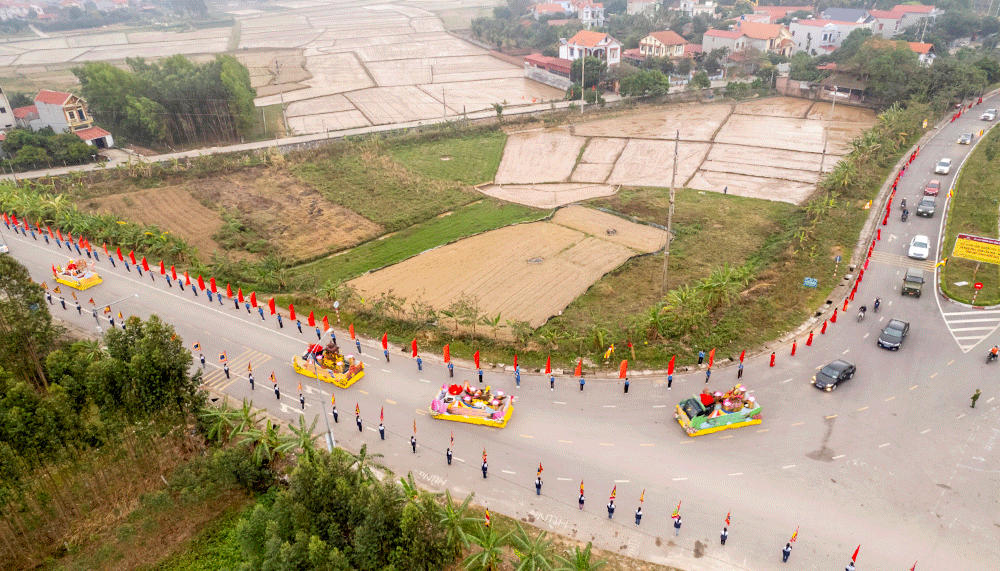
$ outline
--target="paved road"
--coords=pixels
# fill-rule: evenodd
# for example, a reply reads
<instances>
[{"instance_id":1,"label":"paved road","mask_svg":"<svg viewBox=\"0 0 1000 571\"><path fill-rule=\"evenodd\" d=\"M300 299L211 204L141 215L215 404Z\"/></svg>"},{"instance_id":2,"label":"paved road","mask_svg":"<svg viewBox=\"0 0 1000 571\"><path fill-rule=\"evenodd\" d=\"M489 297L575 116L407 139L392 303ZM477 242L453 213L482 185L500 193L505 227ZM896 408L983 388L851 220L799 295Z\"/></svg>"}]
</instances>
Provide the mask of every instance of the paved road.
<instances>
[{"instance_id":1,"label":"paved road","mask_svg":"<svg viewBox=\"0 0 1000 571\"><path fill-rule=\"evenodd\" d=\"M995 568L999 559L996 484L1000 469L997 394L981 355L997 336L988 333L977 347L955 342L949 329L955 313L982 314L937 300L930 290L920 300L898 295L903 273L910 262L900 257L913 232L938 236L941 218L899 220L895 209L852 307L808 348L802 341L794 358L783 348L773 369L764 358L748 360L744 380L764 405L764 424L690 440L673 421L673 404L705 387L703 372L678 376L671 391L661 378L634 379L628 395L617 381L590 379L582 393L573 379L560 377L552 391L546 378L524 374L520 390L510 374L486 372L486 383L517 395L516 412L505 430L437 421L426 416L427 406L448 372L427 355L423 372L398 348L386 364L375 341L362 342L367 377L348 391L294 375L289 363L316 335L248 312L167 286L165 281L110 267L104 257L98 266L106 282L78 297L94 297L98 306L137 293L114 307L127 315L161 314L189 344L200 340L208 360L206 383L239 399L248 398L289 422L304 413L311 421L335 393L341 416L333 431L339 445L356 450L364 442L397 474L412 471L420 483L432 489L476 493L477 502L505 514L631 556L692 570L781 568L780 549L797 527L800 535L789 563L800 569L842 569L860 543L859 569L907 569L917 560L921 569ZM973 114L943 128L939 136L929 141L900 184L899 196L916 197L940 155L960 159L970 149L954 143L961 131L984 127ZM64 263L69 253L0 228L14 255L27 266L36 280L51 280L50 264ZM815 370L836 357L856 362L860 373L835 393L820 393L807 382ZM899 352L883 351L874 345L880 327L894 315L912 322L912 334ZM95 330L94 318L55 306L50 309L69 324ZM857 324L853 309L879 295L884 309ZM722 390L735 383L735 369L716 370L710 386ZM675 538L668 514L682 500L683 529ZM543 496L535 496L532 483L539 461L545 466ZM721 548L717 538L727 512L732 512L729 542ZM225 380L214 357L226 350L233 378ZM376 429L380 407L386 408L387 441L379 441ZM616 519L608 521L604 505L617 484ZM455 464L447 467L444 456L451 432L455 438ZM244 376L248 360L253 364L258 388L252 392ZM282 399L276 400L266 379L273 370L279 381ZM645 489L642 526L634 526L632 515ZM484 482L479 467L484 447L489 454L490 474ZM576 509L580 480L586 483L586 511ZM969 408L969 398L977 386L985 392L976 409ZM458 366L455 379L477 382L472 371ZM408 441L416 420L419 450L412 454ZM365 430L357 431L352 412L358 402ZM299 409L297 385L301 381L306 394L306 411ZM337 336L345 346L346 331L338 327Z\"/></svg>"}]
</instances>

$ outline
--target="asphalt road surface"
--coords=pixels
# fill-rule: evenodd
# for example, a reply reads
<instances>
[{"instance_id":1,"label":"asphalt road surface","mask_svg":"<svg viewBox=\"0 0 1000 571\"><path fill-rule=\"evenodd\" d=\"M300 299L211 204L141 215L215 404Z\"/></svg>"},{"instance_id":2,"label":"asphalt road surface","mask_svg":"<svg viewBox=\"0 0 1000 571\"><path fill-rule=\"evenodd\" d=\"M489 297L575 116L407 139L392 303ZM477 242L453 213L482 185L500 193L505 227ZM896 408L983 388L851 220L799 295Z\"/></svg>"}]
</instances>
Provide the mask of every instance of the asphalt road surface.
<instances>
[{"instance_id":1,"label":"asphalt road surface","mask_svg":"<svg viewBox=\"0 0 1000 571\"><path fill-rule=\"evenodd\" d=\"M476 494L476 502L498 512L629 556L690 570L782 568L781 550L796 528L799 536L787 565L800 569L842 570L859 544L858 570L949 569L997 569L1000 561L1000 510L996 492L1000 468L996 375L1000 364L985 365L985 352L997 339L1000 314L967 309L938 298L930 278L920 299L899 295L906 266L923 266L931 277L934 263L907 260L905 250L913 234L930 235L938 257L946 189L934 218L900 221L896 204L855 299L846 312L808 347L801 338L794 358L783 345L772 369L766 355L748 359L743 379L763 406L764 424L689 439L672 418L675 403L705 388L703 371L676 376L670 391L663 377L633 377L628 395L617 380L589 379L582 393L576 379L559 377L552 391L545 376L524 374L518 389L511 373L486 372L485 383L517 396L514 415L505 430L434 420L427 413L429 403L448 376L440 360L425 354L422 372L405 351L395 347L387 364L376 339L362 341L366 378L346 391L294 374L289 361L317 339L314 329L304 326L301 335L289 320L281 330L273 317L208 300L163 279L111 267L103 253L97 267L105 283L77 295L83 302L93 296L99 309L117 299L113 314L163 317L189 344L199 341L208 362L204 383L239 400L246 398L288 422L329 413L330 395L335 395L341 419L332 426L337 445L356 451L364 442L397 474L411 473L427 489ZM998 106L993 99L940 128L902 178L897 195L914 205L928 178L941 178L947 190L957 174L941 177L930 175L939 157L949 156L959 164L972 147L956 144L959 134L991 126L977 119L983 108ZM69 251L0 228L12 254L28 267L35 280L52 283L50 265L67 263ZM816 369L837 357L856 363L859 373L835 392L823 393L809 384ZM877 334L891 316L910 321L911 331L901 350L892 352L876 347ZM57 299L50 311L68 324L92 331L109 328L106 319L61 309ZM716 367L709 387L724 391L736 383L736 368ZM855 311L880 295L882 309L858 324ZM478 384L474 370L456 365L455 381ZM680 501L684 527L675 537L670 514ZM616 518L609 521L605 507L612 488L617 485ZM343 325L335 331L345 353L355 352ZM544 465L542 496L536 496L533 483L538 463ZM376 430L380 408L385 407L386 441L380 441ZM727 546L720 546L719 535L728 512L732 513ZM232 378L226 380L216 356L226 351ZM453 432L455 464L447 466L444 453ZM645 490L642 525L635 526L633 514ZM580 481L586 483L586 510L577 510ZM267 379L273 370L282 395L277 400ZM257 385L252 392L246 378L247 363L252 364ZM486 481L479 467L484 448L490 465ZM357 431L353 411L358 403L365 430ZM969 408L976 387L984 391L977 408ZM305 411L299 407L297 384L304 388ZM408 445L416 421L417 453Z\"/></svg>"}]
</instances>

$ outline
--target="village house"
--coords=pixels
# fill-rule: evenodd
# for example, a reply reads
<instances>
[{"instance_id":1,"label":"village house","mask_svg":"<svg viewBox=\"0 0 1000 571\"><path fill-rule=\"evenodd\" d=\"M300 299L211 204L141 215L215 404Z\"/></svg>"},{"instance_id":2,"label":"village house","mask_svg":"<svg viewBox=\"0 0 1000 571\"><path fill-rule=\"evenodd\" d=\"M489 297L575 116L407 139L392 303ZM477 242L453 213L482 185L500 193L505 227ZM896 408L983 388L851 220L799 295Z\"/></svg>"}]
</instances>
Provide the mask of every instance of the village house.
<instances>
[{"instance_id":1,"label":"village house","mask_svg":"<svg viewBox=\"0 0 1000 571\"><path fill-rule=\"evenodd\" d=\"M761 23L774 23L790 14L801 11L812 13L814 7L810 6L754 6L754 15L766 15L769 19Z\"/></svg>"},{"instance_id":2,"label":"village house","mask_svg":"<svg viewBox=\"0 0 1000 571\"><path fill-rule=\"evenodd\" d=\"M22 128L31 128L31 122L40 118L35 104L29 106L24 106L13 109L16 126Z\"/></svg>"},{"instance_id":3,"label":"village house","mask_svg":"<svg viewBox=\"0 0 1000 571\"><path fill-rule=\"evenodd\" d=\"M789 28L794 46L793 53L805 51L810 55L815 56L835 51L853 30L861 28L871 28L874 23L864 23L835 21L819 19L804 19L791 22Z\"/></svg>"},{"instance_id":4,"label":"village house","mask_svg":"<svg viewBox=\"0 0 1000 571\"><path fill-rule=\"evenodd\" d=\"M39 130L46 127L50 127L57 133L72 132L88 144L101 148L112 147L114 143L111 134L102 128L95 126L84 99L69 93L46 90L41 90L34 100L38 118L29 123L33 130Z\"/></svg>"},{"instance_id":5,"label":"village house","mask_svg":"<svg viewBox=\"0 0 1000 571\"><path fill-rule=\"evenodd\" d=\"M565 14L570 13L564 5L557 3L549 3L547 4L537 4L531 7L531 14L534 19L537 20L544 16L551 16L559 14Z\"/></svg>"},{"instance_id":6,"label":"village house","mask_svg":"<svg viewBox=\"0 0 1000 571\"><path fill-rule=\"evenodd\" d=\"M828 8L820 14L820 19L835 21L850 22L861 24L869 21L869 12L864 9L844 8Z\"/></svg>"},{"instance_id":7,"label":"village house","mask_svg":"<svg viewBox=\"0 0 1000 571\"><path fill-rule=\"evenodd\" d=\"M774 53L789 56L792 49L792 36L786 27L776 24L763 24L755 22L740 21L735 30L707 30L703 36L702 51L706 52L725 47L730 55L752 48L765 53Z\"/></svg>"},{"instance_id":8,"label":"village house","mask_svg":"<svg viewBox=\"0 0 1000 571\"><path fill-rule=\"evenodd\" d=\"M4 0L0 2L0 20L23 19L27 19L32 9L40 17L45 15L43 7L38 4L12 0Z\"/></svg>"},{"instance_id":9,"label":"village house","mask_svg":"<svg viewBox=\"0 0 1000 571\"><path fill-rule=\"evenodd\" d=\"M918 54L918 62L925 67L930 67L935 59L937 57L932 43L907 42L907 44L911 50Z\"/></svg>"},{"instance_id":10,"label":"village house","mask_svg":"<svg viewBox=\"0 0 1000 571\"><path fill-rule=\"evenodd\" d=\"M0 88L0 130L3 130L13 128L16 124L16 118L5 93Z\"/></svg>"},{"instance_id":11,"label":"village house","mask_svg":"<svg viewBox=\"0 0 1000 571\"><path fill-rule=\"evenodd\" d=\"M890 10L869 10L868 12L873 22L873 34L886 38L891 38L901 33L908 27L918 24L925 19L934 19L944 11L939 10L934 6L896 5Z\"/></svg>"},{"instance_id":12,"label":"village house","mask_svg":"<svg viewBox=\"0 0 1000 571\"><path fill-rule=\"evenodd\" d=\"M560 14L576 14L581 23L588 28L596 26L600 27L604 25L605 20L604 7L602 3L596 3L591 0L560 0L554 3L536 4L530 10L531 15L537 20L544 16L550 16Z\"/></svg>"},{"instance_id":13,"label":"village house","mask_svg":"<svg viewBox=\"0 0 1000 571\"><path fill-rule=\"evenodd\" d=\"M642 15L651 16L655 14L661 4L660 0L627 0L626 11L626 15Z\"/></svg>"},{"instance_id":14,"label":"village house","mask_svg":"<svg viewBox=\"0 0 1000 571\"><path fill-rule=\"evenodd\" d=\"M684 56L686 40L678 34L672 31L668 30L666 31L652 32L640 40L639 45L639 53L646 57L664 57L675 58Z\"/></svg>"},{"instance_id":15,"label":"village house","mask_svg":"<svg viewBox=\"0 0 1000 571\"><path fill-rule=\"evenodd\" d=\"M716 12L717 4L714 0L678 0L669 5L668 10L672 11L679 12L689 17L693 17L699 15L707 15L712 18L717 18Z\"/></svg>"},{"instance_id":16,"label":"village house","mask_svg":"<svg viewBox=\"0 0 1000 571\"><path fill-rule=\"evenodd\" d=\"M724 48L730 54L741 52L746 49L749 39L741 32L733 30L721 30L709 29L703 35L702 48L703 52L710 52L717 49Z\"/></svg>"},{"instance_id":17,"label":"village house","mask_svg":"<svg viewBox=\"0 0 1000 571\"><path fill-rule=\"evenodd\" d=\"M617 66L621 60L622 43L605 33L586 30L581 30L568 40L560 39L559 54L560 58L573 61L585 56L596 57L606 61L609 68Z\"/></svg>"}]
</instances>

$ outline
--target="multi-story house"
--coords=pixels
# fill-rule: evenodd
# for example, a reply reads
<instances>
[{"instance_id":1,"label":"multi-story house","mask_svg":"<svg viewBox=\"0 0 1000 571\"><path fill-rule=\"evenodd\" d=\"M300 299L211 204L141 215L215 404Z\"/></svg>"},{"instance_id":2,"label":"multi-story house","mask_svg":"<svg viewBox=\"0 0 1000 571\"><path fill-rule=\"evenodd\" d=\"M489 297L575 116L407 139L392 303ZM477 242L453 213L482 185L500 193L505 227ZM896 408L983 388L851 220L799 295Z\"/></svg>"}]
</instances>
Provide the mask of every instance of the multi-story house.
<instances>
[{"instance_id":1,"label":"multi-story house","mask_svg":"<svg viewBox=\"0 0 1000 571\"><path fill-rule=\"evenodd\" d=\"M640 40L639 45L639 53L645 57L667 57L672 58L683 57L685 48L686 40L678 34L672 31L668 30L666 31L652 32Z\"/></svg>"},{"instance_id":2,"label":"multi-story house","mask_svg":"<svg viewBox=\"0 0 1000 571\"><path fill-rule=\"evenodd\" d=\"M595 57L605 60L609 68L616 66L621 62L621 56L622 44L608 34L586 30L581 30L568 40L560 39L559 57L563 59L574 60L587 56Z\"/></svg>"}]
</instances>

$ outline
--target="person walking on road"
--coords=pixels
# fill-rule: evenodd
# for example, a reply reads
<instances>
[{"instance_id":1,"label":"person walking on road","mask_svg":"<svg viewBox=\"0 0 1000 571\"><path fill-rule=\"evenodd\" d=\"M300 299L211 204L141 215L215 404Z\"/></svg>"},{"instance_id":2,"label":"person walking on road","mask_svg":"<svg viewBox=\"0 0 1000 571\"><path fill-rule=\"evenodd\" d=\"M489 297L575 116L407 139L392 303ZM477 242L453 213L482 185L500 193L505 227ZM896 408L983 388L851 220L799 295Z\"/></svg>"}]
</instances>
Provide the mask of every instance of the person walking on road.
<instances>
[{"instance_id":1,"label":"person walking on road","mask_svg":"<svg viewBox=\"0 0 1000 571\"><path fill-rule=\"evenodd\" d=\"M642 511L641 506L636 510L635 515L635 523L637 526L640 525L642 516L643 515Z\"/></svg>"},{"instance_id":2,"label":"person walking on road","mask_svg":"<svg viewBox=\"0 0 1000 571\"><path fill-rule=\"evenodd\" d=\"M668 385L668 390L672 390L672 385L673 379L672 375L668 375L667 379Z\"/></svg>"},{"instance_id":3,"label":"person walking on road","mask_svg":"<svg viewBox=\"0 0 1000 571\"><path fill-rule=\"evenodd\" d=\"M849 562L846 567L845 571L855 571L855 566L853 562Z\"/></svg>"},{"instance_id":4,"label":"person walking on road","mask_svg":"<svg viewBox=\"0 0 1000 571\"><path fill-rule=\"evenodd\" d=\"M739 365L738 370L738 377L736 378L740 379L742 378L743 372L744 367L742 361Z\"/></svg>"},{"instance_id":5,"label":"person walking on road","mask_svg":"<svg viewBox=\"0 0 1000 571\"><path fill-rule=\"evenodd\" d=\"M480 369L478 369L478 379L480 384L484 383L483 382L483 371L480 367Z\"/></svg>"},{"instance_id":6,"label":"person walking on road","mask_svg":"<svg viewBox=\"0 0 1000 571\"><path fill-rule=\"evenodd\" d=\"M261 306L258 307L258 312L262 320L265 320L263 307Z\"/></svg>"},{"instance_id":7,"label":"person walking on road","mask_svg":"<svg viewBox=\"0 0 1000 571\"><path fill-rule=\"evenodd\" d=\"M975 408L976 403L979 398L980 398L981 394L981 390L977 388L976 391L971 398L971 408Z\"/></svg>"},{"instance_id":8,"label":"person walking on road","mask_svg":"<svg viewBox=\"0 0 1000 571\"><path fill-rule=\"evenodd\" d=\"M299 398L302 411L305 407L305 402L304 397L302 393L300 393Z\"/></svg>"},{"instance_id":9,"label":"person walking on road","mask_svg":"<svg viewBox=\"0 0 1000 571\"><path fill-rule=\"evenodd\" d=\"M66 305L65 298L62 296L60 296L59 300L61 305L64 310L66 309Z\"/></svg>"},{"instance_id":10,"label":"person walking on road","mask_svg":"<svg viewBox=\"0 0 1000 571\"><path fill-rule=\"evenodd\" d=\"M580 385L580 391L583 392L585 383L585 379L581 376L579 383Z\"/></svg>"},{"instance_id":11,"label":"person walking on road","mask_svg":"<svg viewBox=\"0 0 1000 571\"><path fill-rule=\"evenodd\" d=\"M385 431L384 426L381 421L378 428L380 435L380 439L384 441L385 439L384 435Z\"/></svg>"},{"instance_id":12,"label":"person walking on road","mask_svg":"<svg viewBox=\"0 0 1000 571\"><path fill-rule=\"evenodd\" d=\"M356 415L356 422L359 432L362 432L363 430L362 426L362 422L360 418L360 415Z\"/></svg>"},{"instance_id":13,"label":"person walking on road","mask_svg":"<svg viewBox=\"0 0 1000 571\"><path fill-rule=\"evenodd\" d=\"M626 377L624 381L624 394L628 394L629 390L630 383L628 378Z\"/></svg>"},{"instance_id":14,"label":"person walking on road","mask_svg":"<svg viewBox=\"0 0 1000 571\"><path fill-rule=\"evenodd\" d=\"M705 353L703 350L699 350L698 357L698 365L699 365L703 364Z\"/></svg>"},{"instance_id":15,"label":"person walking on road","mask_svg":"<svg viewBox=\"0 0 1000 571\"><path fill-rule=\"evenodd\" d=\"M339 415L335 404L332 408L332 412L334 419L335 423L339 423Z\"/></svg>"},{"instance_id":16,"label":"person walking on road","mask_svg":"<svg viewBox=\"0 0 1000 571\"><path fill-rule=\"evenodd\" d=\"M519 367L515 367L515 379L516 385L519 389L520 385L521 379Z\"/></svg>"},{"instance_id":17,"label":"person walking on road","mask_svg":"<svg viewBox=\"0 0 1000 571\"><path fill-rule=\"evenodd\" d=\"M579 510L583 510L584 509L585 501L585 497L583 493L581 493L578 500Z\"/></svg>"},{"instance_id":18,"label":"person walking on road","mask_svg":"<svg viewBox=\"0 0 1000 571\"><path fill-rule=\"evenodd\" d=\"M243 303L245 303L245 307L249 315L250 313L251 315L251 303L250 305L249 301L247 301Z\"/></svg>"},{"instance_id":19,"label":"person walking on road","mask_svg":"<svg viewBox=\"0 0 1000 571\"><path fill-rule=\"evenodd\" d=\"M204 369L206 365L206 360L204 355L202 354L200 354L199 359L200 357L201 367L203 369Z\"/></svg>"},{"instance_id":20,"label":"person walking on road","mask_svg":"<svg viewBox=\"0 0 1000 571\"><path fill-rule=\"evenodd\" d=\"M416 452L417 442L415 436L411 436L410 442L411 444L413 454L414 453Z\"/></svg>"},{"instance_id":21,"label":"person walking on road","mask_svg":"<svg viewBox=\"0 0 1000 571\"><path fill-rule=\"evenodd\" d=\"M296 320L296 325L300 334L302 333L302 327L301 320Z\"/></svg>"},{"instance_id":22,"label":"person walking on road","mask_svg":"<svg viewBox=\"0 0 1000 571\"><path fill-rule=\"evenodd\" d=\"M711 376L711 368L708 368L706 371L706 375L705 384L708 384Z\"/></svg>"},{"instance_id":23,"label":"person walking on road","mask_svg":"<svg viewBox=\"0 0 1000 571\"><path fill-rule=\"evenodd\" d=\"M721 541L721 545L725 546L728 535L728 531L726 527L725 526L721 533L720 539Z\"/></svg>"},{"instance_id":24,"label":"person walking on road","mask_svg":"<svg viewBox=\"0 0 1000 571\"><path fill-rule=\"evenodd\" d=\"M46 299L50 305L54 305L53 302L51 293L47 292L46 293Z\"/></svg>"},{"instance_id":25,"label":"person walking on road","mask_svg":"<svg viewBox=\"0 0 1000 571\"><path fill-rule=\"evenodd\" d=\"M453 454L450 448L448 448L446 452L447 461L448 465L452 465Z\"/></svg>"},{"instance_id":26,"label":"person walking on road","mask_svg":"<svg viewBox=\"0 0 1000 571\"><path fill-rule=\"evenodd\" d=\"M230 377L230 373L229 368L227 363L223 365L223 370L227 379L231 378Z\"/></svg>"},{"instance_id":27,"label":"person walking on road","mask_svg":"<svg viewBox=\"0 0 1000 571\"><path fill-rule=\"evenodd\" d=\"M319 340L321 340L322 336L322 332L321 328L317 326L315 331L316 331L318 341Z\"/></svg>"},{"instance_id":28,"label":"person walking on road","mask_svg":"<svg viewBox=\"0 0 1000 571\"><path fill-rule=\"evenodd\" d=\"M673 525L675 530L675 536L678 536L681 528L682 523L681 518L680 516L677 516L675 520Z\"/></svg>"},{"instance_id":29,"label":"person walking on road","mask_svg":"<svg viewBox=\"0 0 1000 571\"><path fill-rule=\"evenodd\" d=\"M82 307L79 301L77 300L75 304L79 315L82 315Z\"/></svg>"},{"instance_id":30,"label":"person walking on road","mask_svg":"<svg viewBox=\"0 0 1000 571\"><path fill-rule=\"evenodd\" d=\"M555 379L554 375L551 375L550 378L550 390L554 390L554 385Z\"/></svg>"},{"instance_id":31,"label":"person walking on road","mask_svg":"<svg viewBox=\"0 0 1000 571\"><path fill-rule=\"evenodd\" d=\"M252 390L255 390L255 383L254 378L252 372L248 372L248 379Z\"/></svg>"},{"instance_id":32,"label":"person walking on road","mask_svg":"<svg viewBox=\"0 0 1000 571\"><path fill-rule=\"evenodd\" d=\"M790 543L786 543L786 545L782 551L783 557L783 562L787 562L788 559L792 550L792 545L791 547Z\"/></svg>"},{"instance_id":33,"label":"person walking on road","mask_svg":"<svg viewBox=\"0 0 1000 571\"><path fill-rule=\"evenodd\" d=\"M277 400L280 400L280 390L277 384L276 382L273 387L276 397Z\"/></svg>"},{"instance_id":34,"label":"person walking on road","mask_svg":"<svg viewBox=\"0 0 1000 571\"><path fill-rule=\"evenodd\" d=\"M608 517L609 519L613 519L613 517L615 509L615 505L613 500L609 500L609 502L607 506L608 513Z\"/></svg>"},{"instance_id":35,"label":"person walking on road","mask_svg":"<svg viewBox=\"0 0 1000 571\"><path fill-rule=\"evenodd\" d=\"M488 468L488 464L486 460L484 460L482 464L482 470L483 478L486 479L487 477Z\"/></svg>"},{"instance_id":36,"label":"person walking on road","mask_svg":"<svg viewBox=\"0 0 1000 571\"><path fill-rule=\"evenodd\" d=\"M543 482L542 481L540 477L541 476L537 476L535 482L536 495L540 495Z\"/></svg>"}]
</instances>

